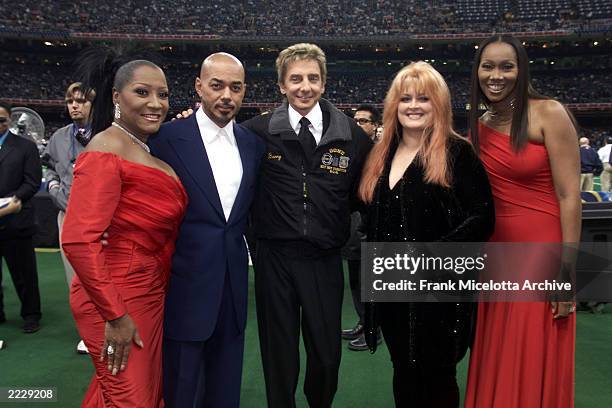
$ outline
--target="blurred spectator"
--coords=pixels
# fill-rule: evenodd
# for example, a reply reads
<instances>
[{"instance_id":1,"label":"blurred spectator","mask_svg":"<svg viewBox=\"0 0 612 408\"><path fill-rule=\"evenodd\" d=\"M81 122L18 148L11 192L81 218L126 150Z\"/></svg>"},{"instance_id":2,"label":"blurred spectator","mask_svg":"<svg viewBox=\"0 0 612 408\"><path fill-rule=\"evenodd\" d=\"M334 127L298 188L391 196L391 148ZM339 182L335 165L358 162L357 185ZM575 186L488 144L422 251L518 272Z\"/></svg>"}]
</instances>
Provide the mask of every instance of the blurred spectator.
<instances>
[{"instance_id":1,"label":"blurred spectator","mask_svg":"<svg viewBox=\"0 0 612 408\"><path fill-rule=\"evenodd\" d=\"M603 171L601 175L601 191L608 192L610 191L612 176L612 166L610 163L610 155L612 147L612 136L607 136L605 139L606 144L598 150L598 155L600 159L603 164Z\"/></svg>"},{"instance_id":2,"label":"blurred spectator","mask_svg":"<svg viewBox=\"0 0 612 408\"><path fill-rule=\"evenodd\" d=\"M65 106L73 122L61 128L54 132L43 154L43 161L47 167L45 177L48 183L47 188L50 196L58 211L57 223L61 243L62 229L73 179L73 170L77 157L85 148L91 137L91 130L89 123L91 105L96 93L92 92L86 97L81 83L77 82L70 85L65 94ZM74 270L65 255L63 248L60 247L61 257L63 262L67 283L69 288L75 274ZM77 343L76 351L81 354L88 354L88 350L84 343L82 339Z\"/></svg>"},{"instance_id":3,"label":"blurred spectator","mask_svg":"<svg viewBox=\"0 0 612 408\"><path fill-rule=\"evenodd\" d=\"M24 333L34 333L40 329L41 307L36 260L32 238L36 230L34 219L34 207L32 198L39 189L42 177L40 161L36 144L11 132L10 129L11 105L0 101L0 198L13 197L13 201L21 203L10 218L0 224L0 263L5 260L21 304L20 314L24 321L22 328ZM3 307L2 276L0 267L0 324L6 320Z\"/></svg>"},{"instance_id":4,"label":"blurred spectator","mask_svg":"<svg viewBox=\"0 0 612 408\"><path fill-rule=\"evenodd\" d=\"M580 145L581 176L580 179L580 191L593 191L593 180L594 176L599 176L603 169L602 163L594 149L591 148L589 144L589 139L585 137L581 137L579 141Z\"/></svg>"},{"instance_id":5,"label":"blurred spectator","mask_svg":"<svg viewBox=\"0 0 612 408\"><path fill-rule=\"evenodd\" d=\"M353 327L342 330L342 338L350 341L348 345L349 349L355 351L365 351L369 349L363 333L365 308L364 304L361 300L361 286L360 282L361 264L361 243L365 238L365 234L362 227L362 215L358 210L351 214L350 238L342 249L342 256L347 262L349 274L349 283L354 307L359 319ZM376 131L381 122L381 114L374 106L367 104L362 104L356 108L353 118L355 121L366 133L374 142L376 138Z\"/></svg>"}]
</instances>

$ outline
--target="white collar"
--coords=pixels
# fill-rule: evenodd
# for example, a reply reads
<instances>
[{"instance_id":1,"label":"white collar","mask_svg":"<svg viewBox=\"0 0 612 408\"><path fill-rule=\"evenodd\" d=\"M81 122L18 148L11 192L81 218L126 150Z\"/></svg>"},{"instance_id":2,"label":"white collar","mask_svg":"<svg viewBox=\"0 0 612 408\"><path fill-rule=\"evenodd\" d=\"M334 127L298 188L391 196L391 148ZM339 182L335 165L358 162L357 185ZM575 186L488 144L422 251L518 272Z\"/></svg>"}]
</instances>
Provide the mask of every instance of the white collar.
<instances>
[{"instance_id":1,"label":"white collar","mask_svg":"<svg viewBox=\"0 0 612 408\"><path fill-rule=\"evenodd\" d=\"M305 117L309 120L315 131L322 133L323 127L323 116L321 108L318 101L315 106L311 110ZM303 116L299 113L290 105L288 105L288 111L289 121L292 128L298 134L301 126L299 122Z\"/></svg>"},{"instance_id":2,"label":"white collar","mask_svg":"<svg viewBox=\"0 0 612 408\"><path fill-rule=\"evenodd\" d=\"M213 122L203 110L201 106L196 112L196 120L198 124L201 134L203 141L204 139L205 144L209 144L215 141L218 135L221 130L225 130L226 134L228 135L228 139L232 145L236 145L233 131L233 127L234 121L230 121L225 127L221 128Z\"/></svg>"}]
</instances>

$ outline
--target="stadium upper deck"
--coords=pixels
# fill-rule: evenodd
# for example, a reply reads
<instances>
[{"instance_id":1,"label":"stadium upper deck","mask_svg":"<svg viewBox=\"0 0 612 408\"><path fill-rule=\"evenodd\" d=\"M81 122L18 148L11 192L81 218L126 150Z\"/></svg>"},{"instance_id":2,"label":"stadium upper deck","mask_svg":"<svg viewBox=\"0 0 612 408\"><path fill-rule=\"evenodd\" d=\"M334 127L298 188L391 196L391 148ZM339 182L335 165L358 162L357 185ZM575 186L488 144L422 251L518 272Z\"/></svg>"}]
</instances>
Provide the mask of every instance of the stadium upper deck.
<instances>
[{"instance_id":1,"label":"stadium upper deck","mask_svg":"<svg viewBox=\"0 0 612 408\"><path fill-rule=\"evenodd\" d=\"M203 39L240 38L256 40L260 37L375 37L403 36L407 38L435 34L462 36L471 33L487 33L493 31L530 32L542 32L546 35L589 32L595 30L609 31L612 24L612 3L607 0L539 0L519 1L501 0L477 1L473 0L443 1L389 0L330 0L323 2L288 2L284 0L239 0L230 2L177 0L137 0L85 1L75 2L68 0L24 0L17 2L2 0L4 12L0 16L0 34L12 35L27 33L40 36L87 37L104 36L110 34L134 34L150 38L160 35L187 39L191 37Z\"/></svg>"}]
</instances>

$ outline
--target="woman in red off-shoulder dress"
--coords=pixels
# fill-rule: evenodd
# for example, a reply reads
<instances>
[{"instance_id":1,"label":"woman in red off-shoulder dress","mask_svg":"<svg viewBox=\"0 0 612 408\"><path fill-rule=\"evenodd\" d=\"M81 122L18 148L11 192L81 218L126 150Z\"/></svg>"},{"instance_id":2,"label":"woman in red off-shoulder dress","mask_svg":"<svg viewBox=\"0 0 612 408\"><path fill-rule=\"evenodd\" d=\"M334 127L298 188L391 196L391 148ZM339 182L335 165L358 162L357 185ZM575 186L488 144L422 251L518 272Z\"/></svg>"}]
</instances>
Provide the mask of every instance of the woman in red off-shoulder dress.
<instances>
[{"instance_id":1,"label":"woman in red off-shoulder dress","mask_svg":"<svg viewBox=\"0 0 612 408\"><path fill-rule=\"evenodd\" d=\"M73 185L63 228L62 245L77 274L71 285L70 303L79 332L89 350L96 372L83 401L82 407L163 407L161 361L164 300L175 239L187 204L187 196L179 180L168 165L151 156L145 143L149 135L157 131L168 110L167 87L164 74L157 66L147 61L137 60L121 66L115 75L113 97L116 112L111 126L96 134L76 163ZM105 107L96 106L94 100L94 114L103 115ZM108 233L107 246L101 243L104 232ZM101 126L94 116L94 131ZM96 86L99 99L102 87Z\"/></svg>"}]
</instances>

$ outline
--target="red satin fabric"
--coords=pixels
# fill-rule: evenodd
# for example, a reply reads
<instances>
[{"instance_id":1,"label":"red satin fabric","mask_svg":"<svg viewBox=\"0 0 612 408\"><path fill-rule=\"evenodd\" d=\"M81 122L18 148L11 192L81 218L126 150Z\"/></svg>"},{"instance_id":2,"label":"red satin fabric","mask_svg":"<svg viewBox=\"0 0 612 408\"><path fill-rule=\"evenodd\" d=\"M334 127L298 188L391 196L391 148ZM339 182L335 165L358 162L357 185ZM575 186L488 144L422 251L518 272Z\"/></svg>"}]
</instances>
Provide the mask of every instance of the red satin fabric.
<instances>
[{"instance_id":1,"label":"red satin fabric","mask_svg":"<svg viewBox=\"0 0 612 408\"><path fill-rule=\"evenodd\" d=\"M70 303L79 332L88 348L96 371L82 404L83 407L162 407L161 363L164 296L169 274L171 258L179 226L187 204L187 197L181 183L160 170L125 160L112 153L86 152L79 155L74 172L74 181L62 233L62 245L76 274L71 286ZM110 375L104 362L98 361L104 340L105 322L119 317L126 313L131 316L144 343L144 349L132 345L126 370L115 376ZM105 231L109 232L108 246L102 246L100 240Z\"/></svg>"},{"instance_id":2,"label":"red satin fabric","mask_svg":"<svg viewBox=\"0 0 612 408\"><path fill-rule=\"evenodd\" d=\"M573 407L574 395L574 367L575 313L566 319L554 320L549 302L479 303L475 342L471 353L465 408L558 408ZM511 149L508 136L480 124L480 156L488 173L494 196L496 215L495 231L491 241L498 242L560 242L562 238L560 225L559 208L554 189L547 151L544 145L530 143L518 154Z\"/></svg>"}]
</instances>

